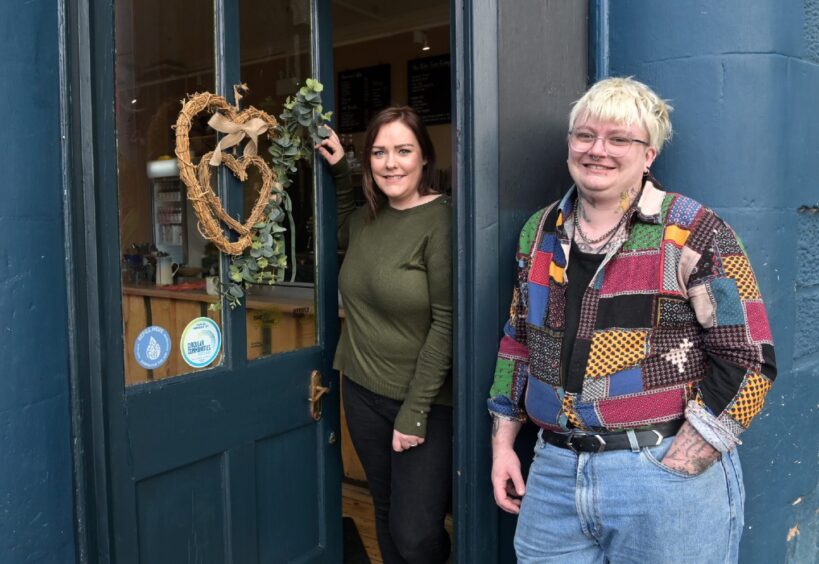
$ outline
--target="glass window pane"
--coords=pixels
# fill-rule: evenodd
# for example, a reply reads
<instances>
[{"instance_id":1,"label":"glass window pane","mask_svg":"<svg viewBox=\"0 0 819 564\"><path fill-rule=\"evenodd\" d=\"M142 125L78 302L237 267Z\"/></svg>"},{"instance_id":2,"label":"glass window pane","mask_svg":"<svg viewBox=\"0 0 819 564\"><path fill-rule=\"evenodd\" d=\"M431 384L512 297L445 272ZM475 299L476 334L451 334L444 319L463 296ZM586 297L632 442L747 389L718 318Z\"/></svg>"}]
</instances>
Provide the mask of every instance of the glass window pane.
<instances>
[{"instance_id":1,"label":"glass window pane","mask_svg":"<svg viewBox=\"0 0 819 564\"><path fill-rule=\"evenodd\" d=\"M292 204L292 214L285 222L285 239L288 263L284 282L274 286L258 285L250 289L247 302L247 357L251 359L313 345L316 341L315 295L314 184L312 165L300 161L288 191ZM240 11L241 78L250 90L242 101L245 107L250 105L265 111L278 119L287 97L296 93L297 86L313 75L311 64L311 2L307 0L241 0ZM258 176L251 175L245 185L245 215L249 213L257 197L259 186ZM268 142L260 145L260 155L269 162Z\"/></svg>"},{"instance_id":2,"label":"glass window pane","mask_svg":"<svg viewBox=\"0 0 819 564\"><path fill-rule=\"evenodd\" d=\"M115 0L117 158L122 279L126 385L179 375L218 365L221 361L221 315L207 309L217 298L206 291L205 275L218 273L218 256L214 247L201 237L174 159L175 136L174 125L183 99L190 93L214 90L214 70L213 3L200 1ZM195 121L189 134L193 161L215 146L215 137L204 115ZM188 340L187 354L183 357L179 342L184 333Z\"/></svg>"}]
</instances>

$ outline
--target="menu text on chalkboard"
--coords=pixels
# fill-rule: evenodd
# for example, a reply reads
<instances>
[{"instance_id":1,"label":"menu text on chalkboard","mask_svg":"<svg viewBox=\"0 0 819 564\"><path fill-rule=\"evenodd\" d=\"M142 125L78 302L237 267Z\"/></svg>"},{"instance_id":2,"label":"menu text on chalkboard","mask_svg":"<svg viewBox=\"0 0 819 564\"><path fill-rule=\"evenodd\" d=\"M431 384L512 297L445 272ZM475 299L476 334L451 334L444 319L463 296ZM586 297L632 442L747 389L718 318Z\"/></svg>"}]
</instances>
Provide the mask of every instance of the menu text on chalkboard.
<instances>
[{"instance_id":1,"label":"menu text on chalkboard","mask_svg":"<svg viewBox=\"0 0 819 564\"><path fill-rule=\"evenodd\" d=\"M379 111L389 106L391 100L390 77L390 64L383 64L375 66L342 71L338 73L339 96L338 105L338 128L340 133L348 133L364 131L371 118Z\"/></svg>"},{"instance_id":2,"label":"menu text on chalkboard","mask_svg":"<svg viewBox=\"0 0 819 564\"><path fill-rule=\"evenodd\" d=\"M426 125L442 124L451 122L450 54L436 56L408 61L408 103L421 117Z\"/></svg>"}]
</instances>

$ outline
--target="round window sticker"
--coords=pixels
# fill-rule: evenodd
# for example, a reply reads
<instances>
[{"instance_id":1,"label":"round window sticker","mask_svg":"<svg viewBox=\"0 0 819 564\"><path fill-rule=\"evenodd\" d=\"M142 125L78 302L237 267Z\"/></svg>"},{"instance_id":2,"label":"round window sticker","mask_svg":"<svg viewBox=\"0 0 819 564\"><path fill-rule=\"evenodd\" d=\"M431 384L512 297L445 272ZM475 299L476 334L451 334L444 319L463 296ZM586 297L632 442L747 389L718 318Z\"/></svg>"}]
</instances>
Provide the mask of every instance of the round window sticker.
<instances>
[{"instance_id":1,"label":"round window sticker","mask_svg":"<svg viewBox=\"0 0 819 564\"><path fill-rule=\"evenodd\" d=\"M141 331L135 340L134 349L134 355L138 364L144 368L149 369L155 369L161 366L168 360L171 349L171 340L168 332L163 328L159 326L149 326Z\"/></svg>"},{"instance_id":2,"label":"round window sticker","mask_svg":"<svg viewBox=\"0 0 819 564\"><path fill-rule=\"evenodd\" d=\"M192 367L199 368L207 366L218 356L221 345L221 334L219 326L211 319L207 317L200 317L191 321L183 331L180 341L180 351L185 362Z\"/></svg>"}]
</instances>

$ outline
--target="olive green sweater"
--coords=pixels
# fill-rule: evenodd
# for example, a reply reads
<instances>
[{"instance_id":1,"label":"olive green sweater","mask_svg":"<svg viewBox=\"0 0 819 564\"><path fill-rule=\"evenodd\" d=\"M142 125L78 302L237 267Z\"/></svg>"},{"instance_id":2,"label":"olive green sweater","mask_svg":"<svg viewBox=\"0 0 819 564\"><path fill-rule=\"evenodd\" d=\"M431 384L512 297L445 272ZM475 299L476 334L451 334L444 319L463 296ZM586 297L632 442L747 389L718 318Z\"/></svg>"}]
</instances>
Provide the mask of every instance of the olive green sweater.
<instances>
[{"instance_id":1,"label":"olive green sweater","mask_svg":"<svg viewBox=\"0 0 819 564\"><path fill-rule=\"evenodd\" d=\"M403 402L394 425L399 432L425 437L428 410L433 403L451 405L452 312L451 217L450 199L445 196L407 210L395 210L385 203L373 220L369 219L367 206L356 210L347 162L344 158L331 169L336 180L340 246L347 249L340 273L339 283L345 314L345 322L334 360L334 368L372 392Z\"/></svg>"}]
</instances>

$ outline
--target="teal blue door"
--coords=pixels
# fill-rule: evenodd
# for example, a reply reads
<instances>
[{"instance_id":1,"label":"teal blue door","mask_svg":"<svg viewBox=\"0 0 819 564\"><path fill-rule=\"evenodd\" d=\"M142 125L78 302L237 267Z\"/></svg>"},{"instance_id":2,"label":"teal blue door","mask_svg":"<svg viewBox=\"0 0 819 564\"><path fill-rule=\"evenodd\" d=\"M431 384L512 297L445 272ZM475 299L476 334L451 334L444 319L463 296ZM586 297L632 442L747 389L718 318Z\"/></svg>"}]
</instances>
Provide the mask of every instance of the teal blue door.
<instances>
[{"instance_id":1,"label":"teal blue door","mask_svg":"<svg viewBox=\"0 0 819 564\"><path fill-rule=\"evenodd\" d=\"M147 564L176 563L337 562L341 560L341 524L338 383L330 368L338 330L334 197L323 171L301 165L290 189L294 207L286 236L289 261L285 285L253 289L236 309L211 310L210 305L221 301L204 282L207 275L226 278L228 264L203 237L174 160L174 123L185 95L205 91L223 94L233 103L233 85L245 82L250 88L243 101L277 116L297 83L313 75L326 84L326 107L333 101L329 0L221 0L211 1L112 0L89 7L90 42L85 47L91 61L80 69L77 84L90 87L90 112L80 103L79 113L95 119L77 126L94 141L77 147L94 173L84 180L93 188L82 209L88 224L88 271L97 270L100 363L89 379L96 511L96 547L90 547L92 560ZM224 167L213 174L212 186L230 216L245 217L255 200L259 181L252 173L243 185ZM196 119L190 133L192 160L212 149L216 139L203 117ZM197 324L208 326L208 339L193 337Z\"/></svg>"}]
</instances>

